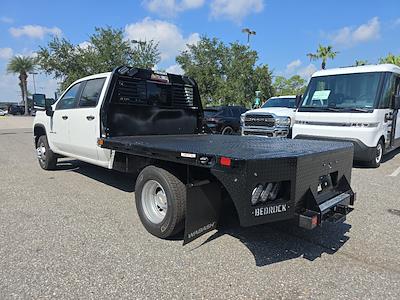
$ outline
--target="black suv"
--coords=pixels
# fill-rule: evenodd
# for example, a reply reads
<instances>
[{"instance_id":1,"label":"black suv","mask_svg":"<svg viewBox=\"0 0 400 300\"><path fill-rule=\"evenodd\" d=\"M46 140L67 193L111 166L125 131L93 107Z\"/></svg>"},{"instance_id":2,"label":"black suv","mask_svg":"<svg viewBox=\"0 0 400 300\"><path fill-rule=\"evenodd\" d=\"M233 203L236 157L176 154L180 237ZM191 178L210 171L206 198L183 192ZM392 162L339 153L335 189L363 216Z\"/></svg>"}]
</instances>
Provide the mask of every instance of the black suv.
<instances>
[{"instance_id":1,"label":"black suv","mask_svg":"<svg viewBox=\"0 0 400 300\"><path fill-rule=\"evenodd\" d=\"M8 109L8 114L13 115L24 115L25 111L25 107L20 105L10 105Z\"/></svg>"},{"instance_id":2,"label":"black suv","mask_svg":"<svg viewBox=\"0 0 400 300\"><path fill-rule=\"evenodd\" d=\"M214 133L228 134L232 134L240 132L240 115L248 110L244 107L240 106L219 106L217 107L207 107L204 109L205 121L207 125L211 130Z\"/></svg>"}]
</instances>

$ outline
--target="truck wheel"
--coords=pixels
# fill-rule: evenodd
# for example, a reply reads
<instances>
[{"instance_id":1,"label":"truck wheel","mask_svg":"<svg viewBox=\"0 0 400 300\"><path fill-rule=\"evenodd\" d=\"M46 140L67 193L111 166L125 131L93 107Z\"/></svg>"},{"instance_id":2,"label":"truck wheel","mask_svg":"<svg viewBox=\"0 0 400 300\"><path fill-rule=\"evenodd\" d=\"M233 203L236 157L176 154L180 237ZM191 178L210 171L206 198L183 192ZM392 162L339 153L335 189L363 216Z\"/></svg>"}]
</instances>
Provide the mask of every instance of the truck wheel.
<instances>
[{"instance_id":1,"label":"truck wheel","mask_svg":"<svg viewBox=\"0 0 400 300\"><path fill-rule=\"evenodd\" d=\"M37 150L37 154L39 163L42 169L47 170L51 170L56 168L57 160L57 156L53 153L48 144L47 136L43 135L39 137L36 150Z\"/></svg>"},{"instance_id":2,"label":"truck wheel","mask_svg":"<svg viewBox=\"0 0 400 300\"><path fill-rule=\"evenodd\" d=\"M374 152L374 157L372 157L369 163L371 167L376 168L378 168L380 165L383 157L384 149L384 144L382 140L380 140L377 145Z\"/></svg>"},{"instance_id":3,"label":"truck wheel","mask_svg":"<svg viewBox=\"0 0 400 300\"><path fill-rule=\"evenodd\" d=\"M227 126L222 130L221 134L225 135L229 135L233 134L233 128L229 126Z\"/></svg>"},{"instance_id":4,"label":"truck wheel","mask_svg":"<svg viewBox=\"0 0 400 300\"><path fill-rule=\"evenodd\" d=\"M148 166L141 171L137 179L135 189L135 200L138 213L142 223L148 232L160 238L166 238L174 235L182 231L184 227L184 221L186 205L186 190L185 186L179 179L169 172L163 169L153 166Z\"/></svg>"}]
</instances>

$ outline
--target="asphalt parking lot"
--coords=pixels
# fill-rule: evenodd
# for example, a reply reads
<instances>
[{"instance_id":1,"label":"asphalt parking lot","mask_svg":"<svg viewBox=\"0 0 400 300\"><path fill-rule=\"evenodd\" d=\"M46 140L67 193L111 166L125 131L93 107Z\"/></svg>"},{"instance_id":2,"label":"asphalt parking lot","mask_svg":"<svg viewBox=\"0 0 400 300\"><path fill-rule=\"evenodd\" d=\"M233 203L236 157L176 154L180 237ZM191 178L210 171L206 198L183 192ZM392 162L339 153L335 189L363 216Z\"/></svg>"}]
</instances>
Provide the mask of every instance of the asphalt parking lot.
<instances>
[{"instance_id":1,"label":"asphalt parking lot","mask_svg":"<svg viewBox=\"0 0 400 300\"><path fill-rule=\"evenodd\" d=\"M285 299L309 298L328 299L336 298L361 299L400 299L400 151L395 152L377 169L358 167L353 168L352 187L359 194L355 209L344 224L329 224L309 232L286 224L265 225L249 228L240 228L235 219L225 214L221 228L183 247L181 239L162 240L149 235L142 226L136 213L134 201L134 179L128 176L65 158L56 171L47 172L40 169L35 157L32 140L31 118L0 118L0 299L29 298L97 299L102 298L156 299L173 298L205 298L209 299L244 298Z\"/></svg>"}]
</instances>

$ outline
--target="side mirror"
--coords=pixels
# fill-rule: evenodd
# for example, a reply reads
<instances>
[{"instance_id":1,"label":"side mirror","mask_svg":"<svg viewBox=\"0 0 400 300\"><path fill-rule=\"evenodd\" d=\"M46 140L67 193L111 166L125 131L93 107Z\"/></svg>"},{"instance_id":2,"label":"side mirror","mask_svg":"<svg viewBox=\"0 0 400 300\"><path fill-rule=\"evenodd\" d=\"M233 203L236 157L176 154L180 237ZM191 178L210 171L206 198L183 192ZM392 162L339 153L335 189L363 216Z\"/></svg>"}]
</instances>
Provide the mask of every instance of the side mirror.
<instances>
[{"instance_id":1,"label":"side mirror","mask_svg":"<svg viewBox=\"0 0 400 300\"><path fill-rule=\"evenodd\" d=\"M393 107L391 108L396 109L400 109L400 94L395 96L394 95L393 103Z\"/></svg>"},{"instance_id":2,"label":"side mirror","mask_svg":"<svg viewBox=\"0 0 400 300\"><path fill-rule=\"evenodd\" d=\"M296 102L295 103L297 109L300 105L302 101L302 95L296 95Z\"/></svg>"},{"instance_id":3,"label":"side mirror","mask_svg":"<svg viewBox=\"0 0 400 300\"><path fill-rule=\"evenodd\" d=\"M52 109L53 99L45 99L45 107L46 115L52 117L54 115L54 111Z\"/></svg>"},{"instance_id":4,"label":"side mirror","mask_svg":"<svg viewBox=\"0 0 400 300\"><path fill-rule=\"evenodd\" d=\"M45 94L34 94L32 95L33 103L33 107L36 109L45 109L45 104L46 98Z\"/></svg>"}]
</instances>

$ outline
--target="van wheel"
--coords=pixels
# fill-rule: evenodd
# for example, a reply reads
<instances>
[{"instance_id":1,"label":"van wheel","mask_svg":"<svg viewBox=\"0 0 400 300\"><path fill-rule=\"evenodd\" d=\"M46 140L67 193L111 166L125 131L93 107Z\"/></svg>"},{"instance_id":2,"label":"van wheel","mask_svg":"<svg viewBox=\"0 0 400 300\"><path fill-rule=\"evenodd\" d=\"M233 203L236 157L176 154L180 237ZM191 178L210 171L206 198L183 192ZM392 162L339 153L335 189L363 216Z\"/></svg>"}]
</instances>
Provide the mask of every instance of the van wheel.
<instances>
[{"instance_id":1,"label":"van wheel","mask_svg":"<svg viewBox=\"0 0 400 300\"><path fill-rule=\"evenodd\" d=\"M374 155L374 157L372 157L370 163L369 163L371 167L376 168L378 168L380 165L383 157L384 149L384 144L382 140L380 140L375 148Z\"/></svg>"},{"instance_id":2,"label":"van wheel","mask_svg":"<svg viewBox=\"0 0 400 300\"><path fill-rule=\"evenodd\" d=\"M166 238L174 235L182 231L184 227L184 222L186 206L186 187L177 177L164 169L153 166L148 166L141 171L137 179L135 189L135 200L138 214L143 225L149 233L160 238Z\"/></svg>"},{"instance_id":3,"label":"van wheel","mask_svg":"<svg viewBox=\"0 0 400 300\"><path fill-rule=\"evenodd\" d=\"M50 148L48 143L47 136L43 135L39 137L36 148L37 151L37 155L39 163L42 169L47 170L52 170L56 168L57 160L57 158L53 151Z\"/></svg>"}]
</instances>

